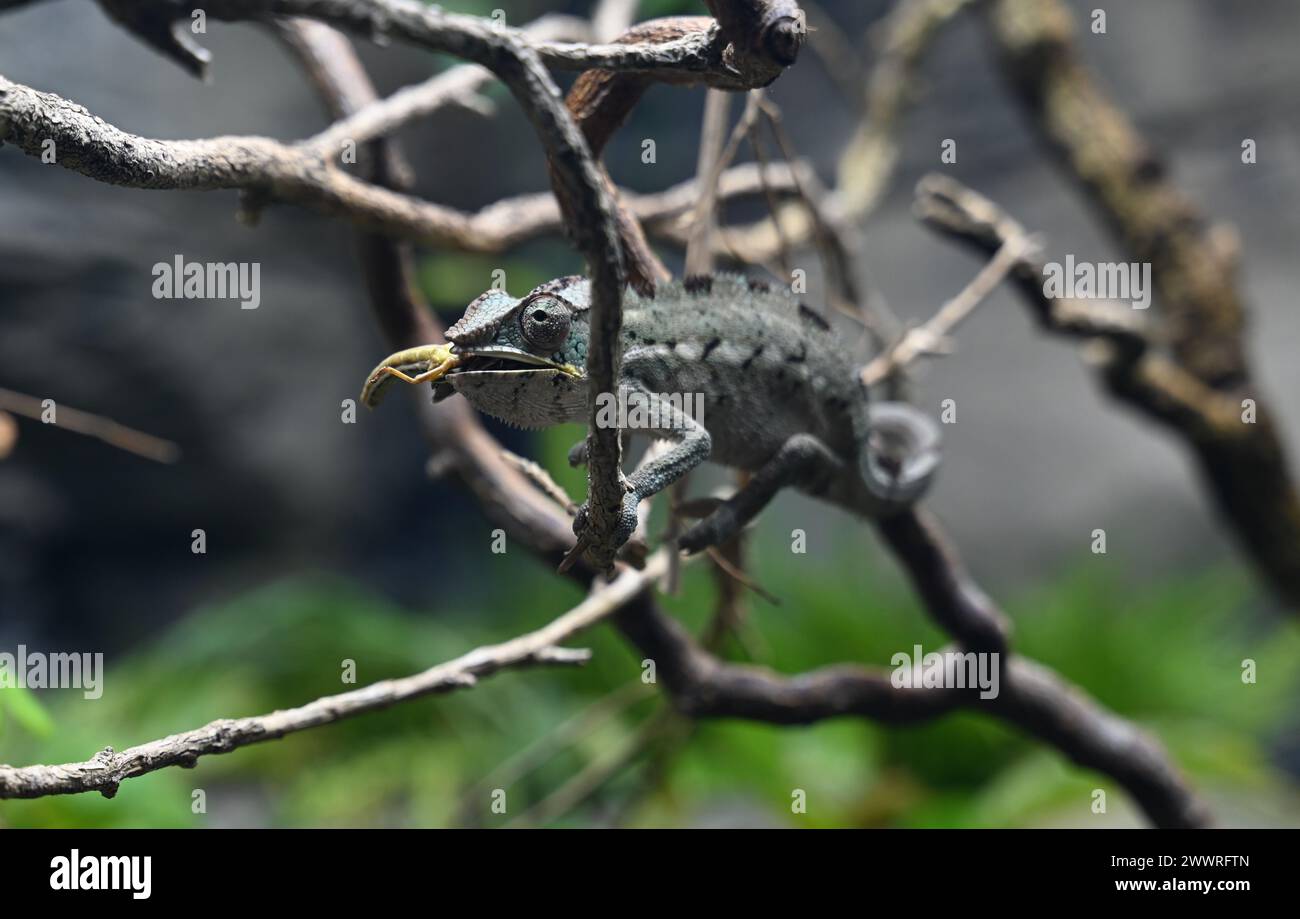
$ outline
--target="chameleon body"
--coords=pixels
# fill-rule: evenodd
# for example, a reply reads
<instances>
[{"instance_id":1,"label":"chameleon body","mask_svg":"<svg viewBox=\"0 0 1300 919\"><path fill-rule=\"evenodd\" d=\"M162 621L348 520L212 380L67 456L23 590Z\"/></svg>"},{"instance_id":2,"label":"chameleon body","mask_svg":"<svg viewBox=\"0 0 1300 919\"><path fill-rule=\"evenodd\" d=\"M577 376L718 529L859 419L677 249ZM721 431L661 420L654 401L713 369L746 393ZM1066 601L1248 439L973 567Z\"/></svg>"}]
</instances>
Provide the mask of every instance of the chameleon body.
<instances>
[{"instance_id":1,"label":"chameleon body","mask_svg":"<svg viewBox=\"0 0 1300 919\"><path fill-rule=\"evenodd\" d=\"M930 483L939 463L937 426L927 417L902 403L872 403L845 344L824 319L784 291L734 275L718 275L659 285L652 299L628 290L624 304L619 385L624 394L652 407L655 426L644 433L676 441L673 447L630 476L621 539L632 533L637 502L661 490L705 459L752 472L749 483L678 540L685 549L697 550L726 539L753 517L782 487L793 486L867 517L885 516L916 501ZM477 298L447 333L450 343L398 352L379 365L368 379L361 399L373 407L393 379L432 383L435 401L459 392L480 410L513 425L530 428L587 420L588 388L584 370L588 341L589 281L576 275L546 283L519 299L494 289ZM666 394L699 394L704 409L699 420L675 407ZM579 512L574 531L585 528L585 512Z\"/></svg>"}]
</instances>

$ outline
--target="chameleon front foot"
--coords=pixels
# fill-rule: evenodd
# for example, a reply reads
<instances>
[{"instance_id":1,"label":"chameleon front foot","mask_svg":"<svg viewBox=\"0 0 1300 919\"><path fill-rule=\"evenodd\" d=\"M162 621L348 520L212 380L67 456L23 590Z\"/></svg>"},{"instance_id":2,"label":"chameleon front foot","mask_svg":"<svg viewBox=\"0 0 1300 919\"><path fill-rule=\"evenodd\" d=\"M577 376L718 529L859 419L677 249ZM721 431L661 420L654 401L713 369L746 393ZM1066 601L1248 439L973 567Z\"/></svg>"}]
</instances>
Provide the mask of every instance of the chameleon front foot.
<instances>
[{"instance_id":1,"label":"chameleon front foot","mask_svg":"<svg viewBox=\"0 0 1300 919\"><path fill-rule=\"evenodd\" d=\"M560 573L566 571L593 545L598 541L591 529L588 502L584 502L577 510L573 523L573 531L577 539L575 546L566 555L559 568ZM640 499L636 492L629 491L624 495L617 525L614 533L612 547L616 552L624 547L635 532L638 521L637 511Z\"/></svg>"}]
</instances>

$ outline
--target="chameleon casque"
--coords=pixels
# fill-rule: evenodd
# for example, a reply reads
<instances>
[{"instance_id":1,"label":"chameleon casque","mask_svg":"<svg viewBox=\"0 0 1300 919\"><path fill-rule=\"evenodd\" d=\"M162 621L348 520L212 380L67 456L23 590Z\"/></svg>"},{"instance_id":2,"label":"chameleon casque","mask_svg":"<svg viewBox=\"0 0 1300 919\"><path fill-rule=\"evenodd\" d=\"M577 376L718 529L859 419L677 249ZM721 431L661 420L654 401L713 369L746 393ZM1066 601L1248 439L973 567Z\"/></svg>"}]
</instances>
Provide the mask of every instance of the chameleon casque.
<instances>
[{"instance_id":1,"label":"chameleon casque","mask_svg":"<svg viewBox=\"0 0 1300 919\"><path fill-rule=\"evenodd\" d=\"M926 491L939 465L938 425L911 406L895 402L872 403L844 343L824 319L784 290L736 275L714 275L658 285L653 297L625 292L619 386L627 399L639 396L656 425L644 434L674 441L674 446L629 475L618 537L621 545L635 529L637 502L660 491L706 459L751 472L748 482L679 538L679 546L691 553L726 540L756 515L782 487L792 486L866 517L881 517L908 507ZM515 426L533 428L587 420L588 279L573 275L542 284L520 300L497 288L483 293L446 332L450 344L416 347L388 356L370 375L360 396L372 408L392 381L432 385L434 402L459 392L478 410ZM665 398L669 394L703 394L703 423ZM573 525L580 538L586 522L585 505Z\"/></svg>"}]
</instances>

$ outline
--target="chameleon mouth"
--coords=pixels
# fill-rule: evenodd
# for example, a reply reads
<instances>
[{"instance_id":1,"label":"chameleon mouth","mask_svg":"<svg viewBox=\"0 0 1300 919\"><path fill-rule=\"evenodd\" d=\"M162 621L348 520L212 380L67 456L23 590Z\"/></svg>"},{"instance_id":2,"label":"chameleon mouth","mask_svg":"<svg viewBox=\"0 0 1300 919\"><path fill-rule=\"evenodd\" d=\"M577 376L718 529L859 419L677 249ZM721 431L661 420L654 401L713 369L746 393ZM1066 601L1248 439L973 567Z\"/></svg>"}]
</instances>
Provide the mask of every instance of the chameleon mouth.
<instances>
[{"instance_id":1,"label":"chameleon mouth","mask_svg":"<svg viewBox=\"0 0 1300 919\"><path fill-rule=\"evenodd\" d=\"M571 364L559 362L510 347L493 345L483 348L452 346L450 352L455 361L443 376L447 376L471 372L544 370L559 371L571 377L578 378L585 376L583 369Z\"/></svg>"},{"instance_id":2,"label":"chameleon mouth","mask_svg":"<svg viewBox=\"0 0 1300 919\"><path fill-rule=\"evenodd\" d=\"M492 346L480 348L452 346L453 364L433 382L433 402L439 402L455 393L457 389L452 380L457 377L507 378L534 373L559 373L577 380L585 378L585 369L573 365L544 358L506 346Z\"/></svg>"},{"instance_id":3,"label":"chameleon mouth","mask_svg":"<svg viewBox=\"0 0 1300 919\"><path fill-rule=\"evenodd\" d=\"M448 394L451 388L447 378L462 374L506 372L518 373L539 372L560 373L572 378L581 379L585 377L583 368L537 356L509 346L493 345L479 348L441 344L415 347L394 353L379 364L368 377L361 394L361 401L373 409L394 379L411 385L432 384L436 400Z\"/></svg>"}]
</instances>

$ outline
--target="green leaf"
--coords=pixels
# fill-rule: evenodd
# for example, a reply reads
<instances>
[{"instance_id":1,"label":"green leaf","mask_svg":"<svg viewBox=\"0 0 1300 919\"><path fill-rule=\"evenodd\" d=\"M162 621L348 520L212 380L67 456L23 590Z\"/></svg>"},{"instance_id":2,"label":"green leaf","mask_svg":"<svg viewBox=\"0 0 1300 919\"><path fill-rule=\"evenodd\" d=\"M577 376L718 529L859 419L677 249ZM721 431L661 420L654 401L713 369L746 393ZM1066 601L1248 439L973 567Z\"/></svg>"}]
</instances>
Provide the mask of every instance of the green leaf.
<instances>
[{"instance_id":1,"label":"green leaf","mask_svg":"<svg viewBox=\"0 0 1300 919\"><path fill-rule=\"evenodd\" d=\"M23 687L6 687L0 699L4 701L4 706L20 726L30 734L43 739L53 733L55 724L53 719L31 691Z\"/></svg>"}]
</instances>

